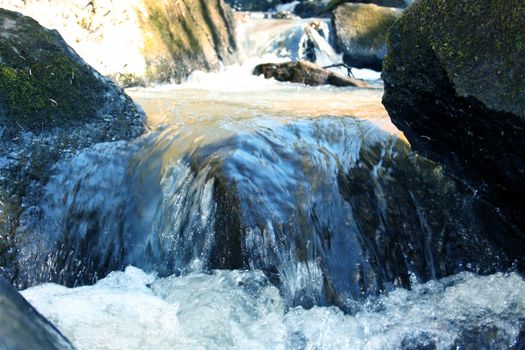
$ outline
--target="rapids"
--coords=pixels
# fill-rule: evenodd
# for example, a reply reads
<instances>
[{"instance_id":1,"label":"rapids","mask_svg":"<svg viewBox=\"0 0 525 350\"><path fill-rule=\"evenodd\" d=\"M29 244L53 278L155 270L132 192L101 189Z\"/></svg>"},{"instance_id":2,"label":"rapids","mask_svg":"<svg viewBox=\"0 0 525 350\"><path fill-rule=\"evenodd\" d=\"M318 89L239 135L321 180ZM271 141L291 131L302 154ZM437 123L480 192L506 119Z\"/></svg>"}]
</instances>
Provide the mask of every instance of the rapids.
<instances>
[{"instance_id":1,"label":"rapids","mask_svg":"<svg viewBox=\"0 0 525 350\"><path fill-rule=\"evenodd\" d=\"M65 335L81 350L116 349L334 349L447 349L469 343L457 339L479 338L495 350L505 348L518 337L525 310L525 281L516 274L505 275L500 273L484 277L468 273L463 273L437 281L414 285L411 291L399 289L387 295L365 301L354 315L346 315L334 307L315 307L309 310L298 307L285 311L284 303L277 290L260 271L214 271L210 274L192 273L182 277L157 278L136 268L129 267L123 272L114 272L93 286L70 289L57 285L42 285L23 292L24 296L63 331Z\"/></svg>"},{"instance_id":2,"label":"rapids","mask_svg":"<svg viewBox=\"0 0 525 350\"><path fill-rule=\"evenodd\" d=\"M320 19L313 30L309 20L270 20L246 15L240 19L245 58L242 64L230 66L217 73L195 72L184 84L132 89L127 91L146 111L151 132L136 141L100 144L59 161L46 187L39 214L29 211L22 216L19 236L26 239L20 274L30 288L22 293L80 349L146 348L259 349L446 349L458 346L487 348L518 347L525 319L525 280L515 272L506 273L513 263L492 244L495 237L506 228L504 221L499 228L484 226L484 217L497 217L497 211L478 199L475 192L449 177L441 167L413 153L401 133L392 125L381 103L382 87L376 72L353 70L354 75L370 80L371 89L312 87L278 82L250 75L255 64L309 58L324 66L341 61L332 48L329 23ZM41 284L48 281L64 284Z\"/></svg>"}]
</instances>

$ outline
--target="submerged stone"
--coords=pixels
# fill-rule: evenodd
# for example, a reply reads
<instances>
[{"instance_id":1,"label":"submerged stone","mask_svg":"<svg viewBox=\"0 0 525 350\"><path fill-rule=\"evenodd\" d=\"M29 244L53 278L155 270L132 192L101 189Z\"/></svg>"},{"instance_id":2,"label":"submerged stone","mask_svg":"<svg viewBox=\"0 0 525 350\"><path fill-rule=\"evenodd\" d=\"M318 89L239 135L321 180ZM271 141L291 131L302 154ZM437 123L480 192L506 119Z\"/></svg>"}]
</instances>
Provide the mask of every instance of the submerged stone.
<instances>
[{"instance_id":1,"label":"submerged stone","mask_svg":"<svg viewBox=\"0 0 525 350\"><path fill-rule=\"evenodd\" d=\"M85 151L70 161L59 164L45 191L45 214L35 227L48 238L26 248L25 276L32 281L50 280L72 286L93 283L115 269L122 269L129 264L157 272L162 276L214 269L261 269L280 289L288 306L336 305L347 311L355 311L356 302L378 293L467 270L489 273L510 267L512 262L489 238L497 229L502 235L509 229L503 220L495 227L485 226L486 220L498 218L496 210L473 196L469 189L445 175L439 166L410 152L408 146L367 122L348 118L322 118L315 120L277 122L268 120L189 123L183 127L184 133L170 128L150 138L133 157L124 145L101 145ZM90 160L89 170L85 171L85 158ZM106 159L119 159L115 164Z\"/></svg>"}]
</instances>

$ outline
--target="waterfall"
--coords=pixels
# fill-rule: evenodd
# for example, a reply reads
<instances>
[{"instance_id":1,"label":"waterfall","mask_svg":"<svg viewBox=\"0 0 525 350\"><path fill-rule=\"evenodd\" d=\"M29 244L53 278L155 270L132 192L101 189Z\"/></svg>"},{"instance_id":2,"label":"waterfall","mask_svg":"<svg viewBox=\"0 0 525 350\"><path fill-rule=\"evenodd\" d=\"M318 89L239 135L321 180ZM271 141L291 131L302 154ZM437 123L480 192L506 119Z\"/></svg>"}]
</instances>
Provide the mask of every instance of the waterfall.
<instances>
[{"instance_id":1,"label":"waterfall","mask_svg":"<svg viewBox=\"0 0 525 350\"><path fill-rule=\"evenodd\" d=\"M239 27L240 35L242 39L241 46L243 48L245 57L261 57L268 56L278 58L284 58L294 60L308 60L322 66L326 66L334 64L342 63L342 56L336 53L332 46L333 42L331 24L329 20L325 19L302 19L298 20L274 19L264 19L250 18L248 15L243 21Z\"/></svg>"},{"instance_id":2,"label":"waterfall","mask_svg":"<svg viewBox=\"0 0 525 350\"><path fill-rule=\"evenodd\" d=\"M471 270L491 272L500 268L506 258L487 242L475 240L474 230L482 231L473 208L476 202L435 165L410 153L403 141L383 131L370 122L351 118L297 119L286 123L267 117L236 120L216 120L205 123L189 123L181 128L168 127L133 145L105 144L83 152L67 162L58 164L44 196L42 220L31 231L41 232L42 239L32 241L33 253L26 256L27 261L38 262L38 269L31 263L25 264L28 282L52 280L71 285L92 283L112 271L130 264L166 276L208 271L212 269L244 269L261 270L279 287L287 306L337 305L344 310L352 311L356 301L396 287L410 287L410 277L420 281L449 275L468 262ZM466 256L472 257L470 261L460 261ZM465 196L458 203L457 196Z\"/></svg>"}]
</instances>

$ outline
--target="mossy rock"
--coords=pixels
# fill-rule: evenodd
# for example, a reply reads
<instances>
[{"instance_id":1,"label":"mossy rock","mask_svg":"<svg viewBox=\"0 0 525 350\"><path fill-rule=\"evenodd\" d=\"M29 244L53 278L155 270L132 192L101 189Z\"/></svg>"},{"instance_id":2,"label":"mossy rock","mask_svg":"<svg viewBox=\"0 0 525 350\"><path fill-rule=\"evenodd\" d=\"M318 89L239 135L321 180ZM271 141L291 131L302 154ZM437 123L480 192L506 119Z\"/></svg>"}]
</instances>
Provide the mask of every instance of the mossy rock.
<instances>
[{"instance_id":1,"label":"mossy rock","mask_svg":"<svg viewBox=\"0 0 525 350\"><path fill-rule=\"evenodd\" d=\"M382 62L387 52L386 42L387 34L389 29L400 15L400 11L392 8L382 7L371 4L358 4L346 3L339 6L333 11L332 18L336 39L336 46L339 51L343 53L343 59L346 64L359 68L371 68L379 71L382 67Z\"/></svg>"},{"instance_id":2,"label":"mossy rock","mask_svg":"<svg viewBox=\"0 0 525 350\"><path fill-rule=\"evenodd\" d=\"M525 249L525 206L522 201L525 193L525 64L525 2L518 0L501 1L497 0L419 0L407 9L390 31L387 56L384 62L385 93L383 101L394 123L403 131L414 148L428 157L445 165L448 171L452 172L478 191L478 195L499 208L502 216L514 225L516 232L512 235L492 237L517 260L521 270L525 269L523 253Z\"/></svg>"},{"instance_id":3,"label":"mossy rock","mask_svg":"<svg viewBox=\"0 0 525 350\"><path fill-rule=\"evenodd\" d=\"M180 82L188 77L195 70L217 70L223 65L236 63L236 52L235 27L232 10L224 0L211 1L201 0L169 1L137 0L130 2L93 1L87 6L80 1L62 2L60 6L54 7L50 2L48 11L41 11L42 3L38 1L6 1L2 3L6 8L28 14L47 26L61 30L69 44L80 53L85 60L99 68L101 72L109 76L122 87L140 86L148 84ZM25 108L31 110L44 106L52 111L57 106L50 99L57 101L55 97L46 95ZM60 69L65 84L70 85L69 78L73 76L64 62L58 62L52 65L53 69ZM71 85L83 85L92 80L90 76L83 76L81 72L76 72ZM16 77L22 84L21 88L29 101L39 91L26 91L23 84L28 78L26 68L25 75ZM37 38L26 38L20 43L28 47L33 47ZM52 32L39 29L46 36L56 37ZM47 91L51 82L57 79L45 79L49 84L41 87ZM44 51L50 54L44 60L53 60L50 49ZM118 43L111 39L118 36L122 38ZM77 20L61 21L62 18L76 18ZM92 96L86 96L86 102L93 102L88 100ZM99 49L93 50L95 44ZM87 81L81 82L82 77Z\"/></svg>"},{"instance_id":4,"label":"mossy rock","mask_svg":"<svg viewBox=\"0 0 525 350\"><path fill-rule=\"evenodd\" d=\"M17 124L22 128L35 129L54 127L65 123L83 121L96 116L96 106L104 101L105 88L104 83L65 43L57 32L45 29L32 19L6 10L0 10L0 38L0 101L3 111L2 124L12 125Z\"/></svg>"},{"instance_id":5,"label":"mossy rock","mask_svg":"<svg viewBox=\"0 0 525 350\"><path fill-rule=\"evenodd\" d=\"M233 14L231 10L224 0L215 1L193 0L177 2L162 3L152 0L143 0L147 15L140 16L140 24L144 33L144 44L143 53L146 61L147 71L145 75L146 80L152 82L180 82L196 70L208 71L219 68L221 64L230 64L235 62L235 54L237 47Z\"/></svg>"},{"instance_id":6,"label":"mossy rock","mask_svg":"<svg viewBox=\"0 0 525 350\"><path fill-rule=\"evenodd\" d=\"M67 45L58 32L45 29L34 20L18 13L0 9L0 274L21 287L17 276L19 269L20 252L26 248L20 238L24 225L21 219L24 215L28 218L38 214L42 190L51 175L51 169L58 160L97 143L128 139L138 136L145 130L143 113L125 93L107 78L102 76L88 65ZM34 232L25 232L26 240L31 242Z\"/></svg>"}]
</instances>

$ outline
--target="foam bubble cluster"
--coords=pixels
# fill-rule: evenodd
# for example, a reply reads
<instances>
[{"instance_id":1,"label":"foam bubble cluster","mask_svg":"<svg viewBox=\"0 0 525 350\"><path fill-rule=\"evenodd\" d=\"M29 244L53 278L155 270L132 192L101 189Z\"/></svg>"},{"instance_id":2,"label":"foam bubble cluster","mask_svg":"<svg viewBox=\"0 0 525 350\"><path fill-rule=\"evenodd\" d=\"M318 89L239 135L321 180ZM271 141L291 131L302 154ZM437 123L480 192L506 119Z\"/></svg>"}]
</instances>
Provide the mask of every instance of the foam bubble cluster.
<instances>
[{"instance_id":1,"label":"foam bubble cluster","mask_svg":"<svg viewBox=\"0 0 525 350\"><path fill-rule=\"evenodd\" d=\"M418 347L432 345L441 350L466 341L475 333L477 342L486 342L496 346L516 344L525 317L525 281L516 273L485 276L463 273L444 279L417 285L411 290L398 289L385 296L367 300L355 315L346 315L334 307L297 308L286 310L278 291L260 271L215 271L211 274L193 273L186 276L161 278L130 266L123 272L114 272L93 286L69 289L52 283L28 289L22 293L43 315L47 317L80 349L336 349L388 349Z\"/></svg>"}]
</instances>

